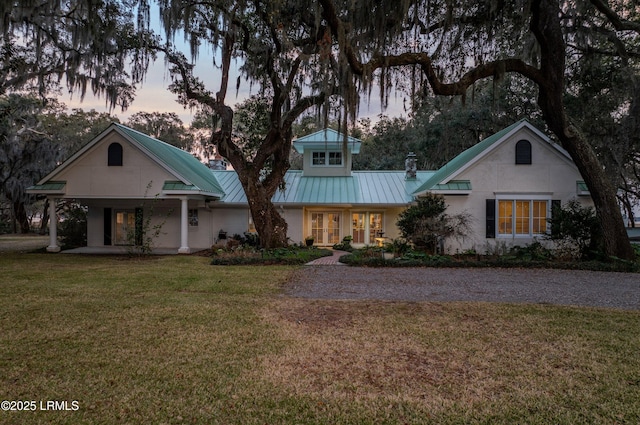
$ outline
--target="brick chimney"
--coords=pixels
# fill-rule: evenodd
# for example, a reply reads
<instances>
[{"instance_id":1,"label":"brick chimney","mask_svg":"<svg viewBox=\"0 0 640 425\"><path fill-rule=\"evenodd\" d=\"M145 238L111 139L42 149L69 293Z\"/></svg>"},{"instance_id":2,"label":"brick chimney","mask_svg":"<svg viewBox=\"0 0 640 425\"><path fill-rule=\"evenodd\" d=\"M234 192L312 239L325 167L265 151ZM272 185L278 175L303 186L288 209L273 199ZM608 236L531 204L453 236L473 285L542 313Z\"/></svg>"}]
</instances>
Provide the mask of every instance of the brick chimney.
<instances>
[{"instance_id":1,"label":"brick chimney","mask_svg":"<svg viewBox=\"0 0 640 425\"><path fill-rule=\"evenodd\" d=\"M213 170L226 170L227 166L227 164L223 157L216 153L215 157L213 159L209 159L209 168Z\"/></svg>"},{"instance_id":2,"label":"brick chimney","mask_svg":"<svg viewBox=\"0 0 640 425\"><path fill-rule=\"evenodd\" d=\"M417 158L414 152L409 152L406 158L405 163L405 180L412 180L416 179L417 167Z\"/></svg>"}]
</instances>

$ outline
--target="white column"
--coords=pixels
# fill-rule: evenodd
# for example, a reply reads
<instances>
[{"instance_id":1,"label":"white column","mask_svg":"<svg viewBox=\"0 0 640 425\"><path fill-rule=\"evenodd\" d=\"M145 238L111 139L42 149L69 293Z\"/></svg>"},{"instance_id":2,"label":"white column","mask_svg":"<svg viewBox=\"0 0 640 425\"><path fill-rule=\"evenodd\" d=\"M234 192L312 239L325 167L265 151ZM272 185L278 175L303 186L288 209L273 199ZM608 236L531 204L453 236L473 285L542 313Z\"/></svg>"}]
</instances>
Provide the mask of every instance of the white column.
<instances>
[{"instance_id":1,"label":"white column","mask_svg":"<svg viewBox=\"0 0 640 425\"><path fill-rule=\"evenodd\" d=\"M181 245L177 253L184 254L189 254L191 251L188 245L188 198L185 197L181 199L181 224L180 228L181 236Z\"/></svg>"},{"instance_id":2,"label":"white column","mask_svg":"<svg viewBox=\"0 0 640 425\"><path fill-rule=\"evenodd\" d=\"M47 252L58 252L62 249L58 246L57 239L57 229L58 219L56 211L57 200L53 198L49 198L49 231L50 239L49 246L46 248Z\"/></svg>"}]
</instances>

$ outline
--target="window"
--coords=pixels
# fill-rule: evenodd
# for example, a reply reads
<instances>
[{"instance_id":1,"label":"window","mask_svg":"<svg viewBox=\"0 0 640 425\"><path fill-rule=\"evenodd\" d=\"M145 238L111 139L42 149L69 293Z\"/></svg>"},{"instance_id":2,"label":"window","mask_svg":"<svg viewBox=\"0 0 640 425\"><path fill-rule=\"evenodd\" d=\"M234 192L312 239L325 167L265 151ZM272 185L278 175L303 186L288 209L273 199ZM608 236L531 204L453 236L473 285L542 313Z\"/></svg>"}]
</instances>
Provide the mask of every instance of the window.
<instances>
[{"instance_id":1,"label":"window","mask_svg":"<svg viewBox=\"0 0 640 425\"><path fill-rule=\"evenodd\" d=\"M108 166L123 166L123 150L122 146L118 143L111 143L108 148Z\"/></svg>"},{"instance_id":2,"label":"window","mask_svg":"<svg viewBox=\"0 0 640 425\"><path fill-rule=\"evenodd\" d=\"M352 213L352 231L353 243L360 243L365 244L365 213Z\"/></svg>"},{"instance_id":3,"label":"window","mask_svg":"<svg viewBox=\"0 0 640 425\"><path fill-rule=\"evenodd\" d=\"M312 152L312 165L317 166L328 166L326 165L335 166L342 166L343 162L342 152L335 151L333 152Z\"/></svg>"},{"instance_id":4,"label":"window","mask_svg":"<svg viewBox=\"0 0 640 425\"><path fill-rule=\"evenodd\" d=\"M383 213L370 213L359 212L355 213L352 213L352 235L353 239L352 242L358 244L371 244L375 243L375 238L378 237L379 233L383 231Z\"/></svg>"},{"instance_id":5,"label":"window","mask_svg":"<svg viewBox=\"0 0 640 425\"><path fill-rule=\"evenodd\" d=\"M342 165L342 152L329 152L329 165Z\"/></svg>"},{"instance_id":6,"label":"window","mask_svg":"<svg viewBox=\"0 0 640 425\"><path fill-rule=\"evenodd\" d=\"M324 152L313 152L312 155L312 164L315 165L325 165L326 159L326 153Z\"/></svg>"},{"instance_id":7,"label":"window","mask_svg":"<svg viewBox=\"0 0 640 425\"><path fill-rule=\"evenodd\" d=\"M370 213L369 218L369 223L370 243L374 242L376 237L382 237L383 233L382 218L382 213Z\"/></svg>"},{"instance_id":8,"label":"window","mask_svg":"<svg viewBox=\"0 0 640 425\"><path fill-rule=\"evenodd\" d=\"M515 150L515 164L532 164L532 150L531 143L526 140L521 140L516 143Z\"/></svg>"},{"instance_id":9,"label":"window","mask_svg":"<svg viewBox=\"0 0 640 425\"><path fill-rule=\"evenodd\" d=\"M546 233L547 228L548 200L498 200L498 236L529 236Z\"/></svg>"},{"instance_id":10,"label":"window","mask_svg":"<svg viewBox=\"0 0 640 425\"><path fill-rule=\"evenodd\" d=\"M189 226L193 226L194 227L198 226L198 210L196 209L189 209L188 212L188 220Z\"/></svg>"}]
</instances>

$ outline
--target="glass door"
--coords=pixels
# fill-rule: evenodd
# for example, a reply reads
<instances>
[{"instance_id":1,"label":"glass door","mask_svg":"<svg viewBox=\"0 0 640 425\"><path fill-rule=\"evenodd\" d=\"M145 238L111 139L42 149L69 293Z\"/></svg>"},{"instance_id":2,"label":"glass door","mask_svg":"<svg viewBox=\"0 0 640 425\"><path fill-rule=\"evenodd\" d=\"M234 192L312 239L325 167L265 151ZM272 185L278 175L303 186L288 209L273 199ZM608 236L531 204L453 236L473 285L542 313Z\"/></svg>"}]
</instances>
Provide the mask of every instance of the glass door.
<instances>
[{"instance_id":1,"label":"glass door","mask_svg":"<svg viewBox=\"0 0 640 425\"><path fill-rule=\"evenodd\" d=\"M115 218L115 241L114 241L116 245L130 245L134 243L133 237L135 230L135 215L134 211L116 211Z\"/></svg>"},{"instance_id":2,"label":"glass door","mask_svg":"<svg viewBox=\"0 0 640 425\"><path fill-rule=\"evenodd\" d=\"M336 244L340 242L340 213L327 213L328 218L327 223L327 229L326 234L327 238L326 245L332 245Z\"/></svg>"},{"instance_id":3,"label":"glass door","mask_svg":"<svg viewBox=\"0 0 640 425\"><path fill-rule=\"evenodd\" d=\"M313 212L311 215L311 234L314 238L314 244L319 245L332 245L340 242L340 213L332 212Z\"/></svg>"},{"instance_id":4,"label":"glass door","mask_svg":"<svg viewBox=\"0 0 640 425\"><path fill-rule=\"evenodd\" d=\"M311 234L314 239L314 243L320 245L324 244L324 213L311 213Z\"/></svg>"}]
</instances>

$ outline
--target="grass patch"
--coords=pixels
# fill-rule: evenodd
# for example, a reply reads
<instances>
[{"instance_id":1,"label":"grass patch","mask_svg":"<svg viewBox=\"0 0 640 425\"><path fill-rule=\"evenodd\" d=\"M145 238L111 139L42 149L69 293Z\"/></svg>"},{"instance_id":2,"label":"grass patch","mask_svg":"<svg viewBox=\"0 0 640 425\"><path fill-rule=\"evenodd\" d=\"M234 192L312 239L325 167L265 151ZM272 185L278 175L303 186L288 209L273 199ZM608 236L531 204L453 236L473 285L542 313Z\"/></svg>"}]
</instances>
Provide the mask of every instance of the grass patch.
<instances>
[{"instance_id":1,"label":"grass patch","mask_svg":"<svg viewBox=\"0 0 640 425\"><path fill-rule=\"evenodd\" d=\"M143 260L109 257L32 254L1 254L0 259L0 389L2 400L79 400L79 411L0 412L0 423L106 424L127 423L200 423L205 424L324 423L638 423L640 417L640 313L600 309L470 303L410 303L315 301L280 297L280 288L294 269L287 266L211 267L207 257L173 256Z\"/></svg>"}]
</instances>

